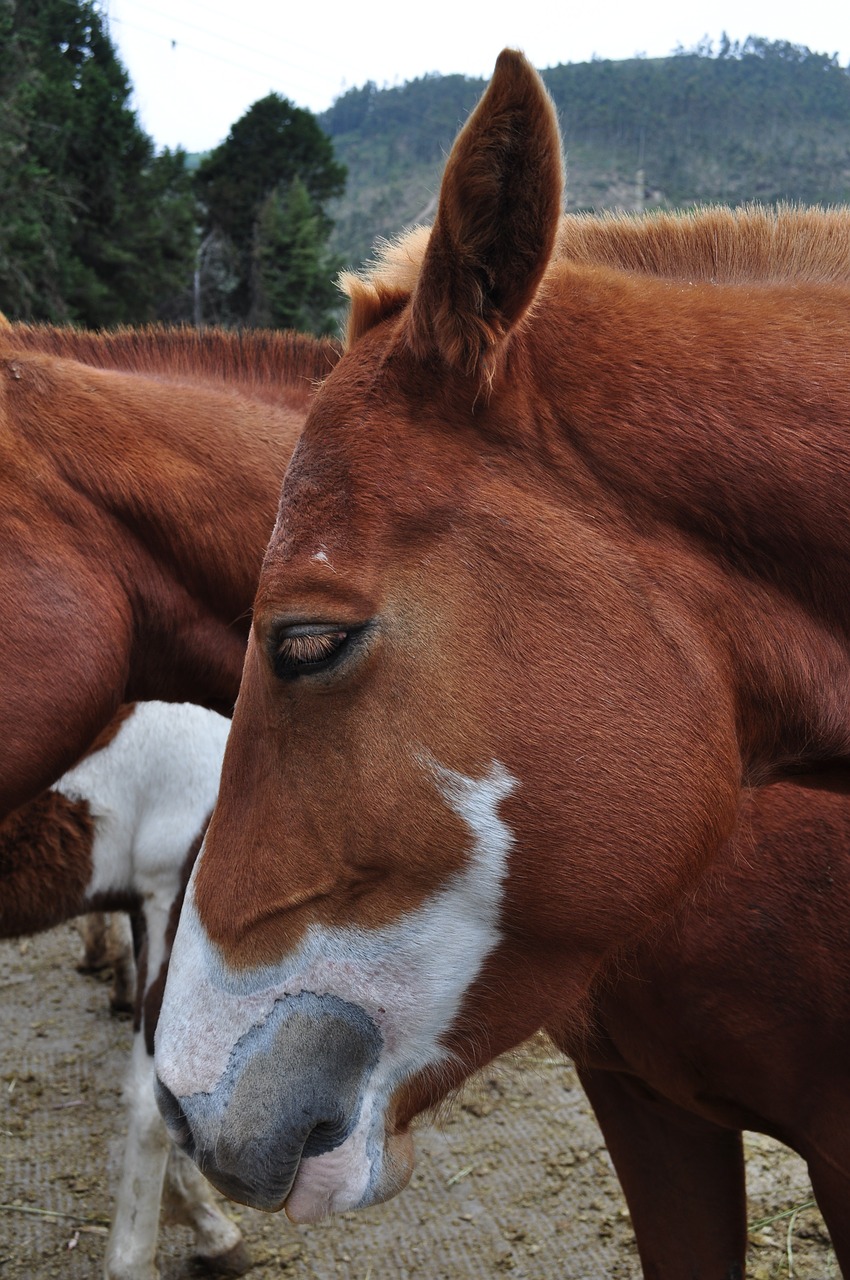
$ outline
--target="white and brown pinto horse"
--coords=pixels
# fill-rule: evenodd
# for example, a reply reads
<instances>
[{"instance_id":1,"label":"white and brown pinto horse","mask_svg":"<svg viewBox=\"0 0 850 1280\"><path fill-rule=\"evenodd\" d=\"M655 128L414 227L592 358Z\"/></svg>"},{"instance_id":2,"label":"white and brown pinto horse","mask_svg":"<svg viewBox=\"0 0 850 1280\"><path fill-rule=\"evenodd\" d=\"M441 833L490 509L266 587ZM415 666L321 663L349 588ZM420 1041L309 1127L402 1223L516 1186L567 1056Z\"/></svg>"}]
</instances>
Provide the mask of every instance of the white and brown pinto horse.
<instances>
[{"instance_id":1,"label":"white and brown pinto horse","mask_svg":"<svg viewBox=\"0 0 850 1280\"><path fill-rule=\"evenodd\" d=\"M156 1280L155 1253L166 1169L165 1204L174 1220L193 1228L198 1258L217 1274L240 1274L251 1265L238 1228L221 1212L195 1166L173 1148L155 1104L153 1089L153 1040L170 948L186 883L215 801L229 720L212 711L190 704L149 702L125 706L84 757L51 788L0 822L0 938L36 933L91 910L138 911L143 922L133 1050L125 1090L128 1130L105 1264L107 1280Z\"/></svg>"},{"instance_id":2,"label":"white and brown pinto horse","mask_svg":"<svg viewBox=\"0 0 850 1280\"><path fill-rule=\"evenodd\" d=\"M353 286L348 350L316 395L290 466L260 580L243 680L225 758L219 802L181 916L157 1039L161 1103L175 1133L213 1181L233 1197L305 1220L387 1198L406 1184L413 1163L409 1122L491 1057L544 1026L576 1053L592 1021L589 997L621 952L661 922L693 887L734 829L743 789L850 755L850 220L846 214L713 213L609 235L608 261L572 255L561 240L561 145L554 111L538 76L521 55L507 51L448 159L432 234Z\"/></svg>"},{"instance_id":3,"label":"white and brown pinto horse","mask_svg":"<svg viewBox=\"0 0 850 1280\"><path fill-rule=\"evenodd\" d=\"M74 763L125 701L155 699L199 702L230 715L238 689L253 598L285 466L301 429L313 386L339 358L337 344L292 333L167 330L124 330L114 334L9 325L0 328L0 786L0 816L39 793Z\"/></svg>"}]
</instances>

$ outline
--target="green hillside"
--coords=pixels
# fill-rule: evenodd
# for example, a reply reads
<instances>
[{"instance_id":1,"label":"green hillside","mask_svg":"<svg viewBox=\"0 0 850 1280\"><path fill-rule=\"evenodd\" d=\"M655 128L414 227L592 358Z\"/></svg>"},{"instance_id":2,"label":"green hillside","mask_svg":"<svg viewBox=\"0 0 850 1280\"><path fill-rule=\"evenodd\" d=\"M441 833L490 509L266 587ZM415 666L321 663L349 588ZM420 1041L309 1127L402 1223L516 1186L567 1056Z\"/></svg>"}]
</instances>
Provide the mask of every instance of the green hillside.
<instances>
[{"instance_id":1,"label":"green hillside","mask_svg":"<svg viewBox=\"0 0 850 1280\"><path fill-rule=\"evenodd\" d=\"M799 46L750 38L742 46L725 41L662 59L637 59L561 65L542 72L557 107L565 142L569 209L684 207L704 202L791 201L825 204L850 201L850 73L833 58ZM329 210L337 222L331 246L352 266L369 257L375 236L392 236L412 222L432 220L442 167L454 136L485 87L485 80L434 75L381 91L373 84L350 90L319 118L349 174L346 194Z\"/></svg>"}]
</instances>

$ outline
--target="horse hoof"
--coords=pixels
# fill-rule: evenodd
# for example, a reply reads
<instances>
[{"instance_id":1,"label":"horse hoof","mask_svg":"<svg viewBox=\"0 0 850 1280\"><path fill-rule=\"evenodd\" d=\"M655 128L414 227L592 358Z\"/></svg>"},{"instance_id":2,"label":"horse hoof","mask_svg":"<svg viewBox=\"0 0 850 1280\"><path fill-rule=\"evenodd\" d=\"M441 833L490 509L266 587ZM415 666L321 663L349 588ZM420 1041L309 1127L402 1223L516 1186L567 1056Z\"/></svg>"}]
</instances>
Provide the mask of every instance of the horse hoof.
<instances>
[{"instance_id":1,"label":"horse hoof","mask_svg":"<svg viewBox=\"0 0 850 1280\"><path fill-rule=\"evenodd\" d=\"M111 997L109 1003L110 1012L114 1017L125 1018L134 1014L135 1008L135 1002L128 999L121 998L117 999Z\"/></svg>"},{"instance_id":2,"label":"horse hoof","mask_svg":"<svg viewBox=\"0 0 850 1280\"><path fill-rule=\"evenodd\" d=\"M244 1243L240 1241L225 1253L214 1256L202 1255L196 1255L194 1260L199 1270L204 1274L209 1276L236 1277L247 1273L254 1265L250 1254Z\"/></svg>"}]
</instances>

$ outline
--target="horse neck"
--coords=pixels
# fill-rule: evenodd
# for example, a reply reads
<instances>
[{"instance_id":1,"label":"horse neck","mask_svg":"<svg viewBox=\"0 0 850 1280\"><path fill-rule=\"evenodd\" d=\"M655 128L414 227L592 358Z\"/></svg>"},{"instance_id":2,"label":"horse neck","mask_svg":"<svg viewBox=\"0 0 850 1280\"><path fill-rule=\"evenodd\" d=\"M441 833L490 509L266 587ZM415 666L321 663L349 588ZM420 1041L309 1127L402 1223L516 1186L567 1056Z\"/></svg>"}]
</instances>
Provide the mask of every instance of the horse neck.
<instances>
[{"instance_id":1,"label":"horse neck","mask_svg":"<svg viewBox=\"0 0 850 1280\"><path fill-rule=\"evenodd\" d=\"M109 531L113 567L127 577L127 590L137 599L137 612L144 617L166 578L182 593L201 601L212 614L229 621L249 611L265 546L274 518L280 481L303 422L303 412L284 406L274 407L238 391L186 385L169 379L96 370L41 355L11 360L6 405L18 437L36 469L51 477L45 491L46 500L70 505L69 523L93 520Z\"/></svg>"},{"instance_id":2,"label":"horse neck","mask_svg":"<svg viewBox=\"0 0 850 1280\"><path fill-rule=\"evenodd\" d=\"M303 422L302 414L283 409L259 411L255 404L226 403L231 397L204 397L198 407L205 409L205 431L198 437L195 418L185 418L169 438L164 452L157 438L152 466L148 448L137 459L130 489L125 488L125 474L121 468L105 474L110 489L106 501L129 520L155 559L167 566L174 580L208 605L217 616L245 617L252 601L262 556L274 519L281 478Z\"/></svg>"},{"instance_id":3,"label":"horse neck","mask_svg":"<svg viewBox=\"0 0 850 1280\"><path fill-rule=\"evenodd\" d=\"M550 317L517 359L532 360L534 395L545 398L548 411L535 419L550 422L549 456L557 456L569 494L596 521L603 510L656 595L673 599L696 620L736 680L744 748L756 772L761 758L847 754L850 749L847 639L850 632L850 560L845 533L850 524L848 405L845 370L834 352L850 347L850 291L840 286L724 290L571 271L568 316ZM764 709L783 706L785 716Z\"/></svg>"}]
</instances>

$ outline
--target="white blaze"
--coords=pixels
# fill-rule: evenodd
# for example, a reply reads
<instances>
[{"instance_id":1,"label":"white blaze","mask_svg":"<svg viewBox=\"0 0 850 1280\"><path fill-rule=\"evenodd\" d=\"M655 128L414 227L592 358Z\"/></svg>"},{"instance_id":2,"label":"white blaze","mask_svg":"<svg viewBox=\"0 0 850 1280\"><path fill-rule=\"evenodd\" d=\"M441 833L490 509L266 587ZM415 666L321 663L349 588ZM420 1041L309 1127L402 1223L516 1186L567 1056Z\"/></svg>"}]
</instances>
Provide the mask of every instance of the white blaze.
<instances>
[{"instance_id":1,"label":"white blaze","mask_svg":"<svg viewBox=\"0 0 850 1280\"><path fill-rule=\"evenodd\" d=\"M466 865L418 909L381 929L310 927L298 947L278 963L243 973L232 973L204 932L194 901L194 874L188 890L174 946L157 1035L157 1068L161 1081L178 1097L214 1091L227 1067L233 1047L251 1029L264 1024L277 1000L305 992L334 995L364 1009L385 1037L381 1058L371 1078L363 1111L378 1114L399 1081L446 1056L440 1042L458 1012L464 995L498 941L502 890L514 837L498 812L499 803L517 786L517 780L496 760L481 779L470 778L425 759L424 763L444 801L466 822L473 839Z\"/></svg>"}]
</instances>

